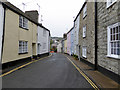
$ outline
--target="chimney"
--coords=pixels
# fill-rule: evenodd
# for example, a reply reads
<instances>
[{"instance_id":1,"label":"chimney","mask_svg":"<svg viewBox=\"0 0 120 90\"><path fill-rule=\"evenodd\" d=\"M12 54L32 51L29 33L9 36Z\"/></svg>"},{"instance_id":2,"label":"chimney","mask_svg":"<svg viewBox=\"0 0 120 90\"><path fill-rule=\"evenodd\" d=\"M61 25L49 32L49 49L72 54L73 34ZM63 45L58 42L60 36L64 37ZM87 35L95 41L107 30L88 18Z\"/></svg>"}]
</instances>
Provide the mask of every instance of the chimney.
<instances>
[{"instance_id":1,"label":"chimney","mask_svg":"<svg viewBox=\"0 0 120 90\"><path fill-rule=\"evenodd\" d=\"M67 34L65 34L67 33L63 34L63 38L67 38Z\"/></svg>"},{"instance_id":2,"label":"chimney","mask_svg":"<svg viewBox=\"0 0 120 90\"><path fill-rule=\"evenodd\" d=\"M31 18L36 22L38 22L39 18L39 14L37 10L32 10L34 11L25 11L25 14L29 16Z\"/></svg>"}]
</instances>

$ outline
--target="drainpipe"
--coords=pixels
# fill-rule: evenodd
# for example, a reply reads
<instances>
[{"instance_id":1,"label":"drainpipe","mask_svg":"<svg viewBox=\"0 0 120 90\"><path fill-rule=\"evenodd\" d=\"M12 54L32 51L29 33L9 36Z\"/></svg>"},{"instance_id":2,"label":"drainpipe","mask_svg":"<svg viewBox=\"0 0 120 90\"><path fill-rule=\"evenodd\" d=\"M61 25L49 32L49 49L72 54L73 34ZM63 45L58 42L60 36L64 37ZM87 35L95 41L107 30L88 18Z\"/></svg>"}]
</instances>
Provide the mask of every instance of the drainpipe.
<instances>
[{"instance_id":1,"label":"drainpipe","mask_svg":"<svg viewBox=\"0 0 120 90\"><path fill-rule=\"evenodd\" d=\"M98 58L97 55L98 57L97 52L98 47L97 44L97 0L95 0L95 65L94 69L97 70L98 68Z\"/></svg>"}]
</instances>

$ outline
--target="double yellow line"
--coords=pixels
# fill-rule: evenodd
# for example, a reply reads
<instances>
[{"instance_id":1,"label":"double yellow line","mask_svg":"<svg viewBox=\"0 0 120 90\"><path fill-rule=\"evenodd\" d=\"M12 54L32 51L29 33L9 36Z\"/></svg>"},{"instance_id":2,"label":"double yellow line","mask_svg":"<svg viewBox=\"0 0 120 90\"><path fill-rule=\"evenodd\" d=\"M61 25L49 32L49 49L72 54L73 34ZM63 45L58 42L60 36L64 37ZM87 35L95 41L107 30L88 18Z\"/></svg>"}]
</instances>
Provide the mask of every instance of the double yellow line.
<instances>
[{"instance_id":1,"label":"double yellow line","mask_svg":"<svg viewBox=\"0 0 120 90\"><path fill-rule=\"evenodd\" d=\"M99 90L99 88L95 85L97 84L95 84L90 80L88 76L83 73L84 72L80 70L79 67L76 66L71 59L69 59L66 55L67 58L74 66L79 72L88 82L95 90Z\"/></svg>"},{"instance_id":2,"label":"double yellow line","mask_svg":"<svg viewBox=\"0 0 120 90\"><path fill-rule=\"evenodd\" d=\"M38 61L52 56L52 53L51 55L37 60L32 61L28 63L18 67L14 69L9 71L10 72L3 73L5 74L0 75L0 77L3 77L16 71L20 69L33 63Z\"/></svg>"}]
</instances>

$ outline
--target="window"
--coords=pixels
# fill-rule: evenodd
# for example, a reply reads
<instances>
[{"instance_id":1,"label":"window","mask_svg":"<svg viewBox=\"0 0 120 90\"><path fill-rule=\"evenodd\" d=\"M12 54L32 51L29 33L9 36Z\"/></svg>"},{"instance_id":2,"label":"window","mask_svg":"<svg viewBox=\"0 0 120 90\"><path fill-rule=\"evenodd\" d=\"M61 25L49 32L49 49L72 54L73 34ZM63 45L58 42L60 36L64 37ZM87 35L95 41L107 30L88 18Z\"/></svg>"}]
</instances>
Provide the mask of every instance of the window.
<instances>
[{"instance_id":1,"label":"window","mask_svg":"<svg viewBox=\"0 0 120 90\"><path fill-rule=\"evenodd\" d=\"M46 30L43 30L43 36L46 36Z\"/></svg>"},{"instance_id":2,"label":"window","mask_svg":"<svg viewBox=\"0 0 120 90\"><path fill-rule=\"evenodd\" d=\"M23 28L28 29L28 20L25 18L21 16L19 16L19 26Z\"/></svg>"},{"instance_id":3,"label":"window","mask_svg":"<svg viewBox=\"0 0 120 90\"><path fill-rule=\"evenodd\" d=\"M117 1L118 0L107 0L107 9L109 7Z\"/></svg>"},{"instance_id":4,"label":"window","mask_svg":"<svg viewBox=\"0 0 120 90\"><path fill-rule=\"evenodd\" d=\"M83 37L86 37L86 26L84 26L83 29Z\"/></svg>"},{"instance_id":5,"label":"window","mask_svg":"<svg viewBox=\"0 0 120 90\"><path fill-rule=\"evenodd\" d=\"M86 4L83 10L83 18L85 18L87 14L87 4Z\"/></svg>"},{"instance_id":6,"label":"window","mask_svg":"<svg viewBox=\"0 0 120 90\"><path fill-rule=\"evenodd\" d=\"M28 42L26 41L19 41L19 53L27 53L28 51Z\"/></svg>"},{"instance_id":7,"label":"window","mask_svg":"<svg viewBox=\"0 0 120 90\"><path fill-rule=\"evenodd\" d=\"M107 30L108 28L108 56L115 57L116 58L120 58L120 22L115 24L114 25L108 26Z\"/></svg>"},{"instance_id":8,"label":"window","mask_svg":"<svg viewBox=\"0 0 120 90\"><path fill-rule=\"evenodd\" d=\"M83 46L82 51L82 55L85 59L87 56L87 48L84 46Z\"/></svg>"}]
</instances>

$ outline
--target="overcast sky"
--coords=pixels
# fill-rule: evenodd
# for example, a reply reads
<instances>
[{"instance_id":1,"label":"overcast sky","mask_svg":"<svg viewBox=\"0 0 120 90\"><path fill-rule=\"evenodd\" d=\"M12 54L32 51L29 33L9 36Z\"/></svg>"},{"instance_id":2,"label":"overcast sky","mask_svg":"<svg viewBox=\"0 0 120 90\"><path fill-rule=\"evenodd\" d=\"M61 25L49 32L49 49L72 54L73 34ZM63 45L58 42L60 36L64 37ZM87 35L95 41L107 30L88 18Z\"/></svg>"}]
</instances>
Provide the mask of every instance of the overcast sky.
<instances>
[{"instance_id":1,"label":"overcast sky","mask_svg":"<svg viewBox=\"0 0 120 90\"><path fill-rule=\"evenodd\" d=\"M43 17L42 18L43 19L42 24L51 31L51 36L53 37L57 36L55 37L62 37L64 33L66 33L73 27L73 23L74 19L73 17L76 17L82 6L85 0L7 0L22 10L28 11L31 10L37 10L41 12L40 13L40 18L41 16L42 15ZM22 4L23 3L27 4L26 5L24 10L24 8ZM39 6L40 6L40 10L39 10ZM38 6L37 4L38 2ZM42 19L39 20L40 21Z\"/></svg>"}]
</instances>

